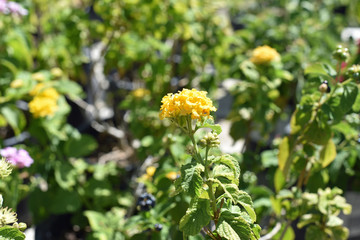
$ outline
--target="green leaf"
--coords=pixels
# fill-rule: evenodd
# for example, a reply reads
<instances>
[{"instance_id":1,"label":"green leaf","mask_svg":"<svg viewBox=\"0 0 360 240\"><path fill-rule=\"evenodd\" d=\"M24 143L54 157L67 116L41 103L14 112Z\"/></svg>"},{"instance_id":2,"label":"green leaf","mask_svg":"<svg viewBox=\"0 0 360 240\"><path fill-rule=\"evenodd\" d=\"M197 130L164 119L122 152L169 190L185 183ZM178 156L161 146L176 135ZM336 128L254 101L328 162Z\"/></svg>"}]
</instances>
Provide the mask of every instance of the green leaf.
<instances>
[{"instance_id":1,"label":"green leaf","mask_svg":"<svg viewBox=\"0 0 360 240\"><path fill-rule=\"evenodd\" d=\"M204 166L200 164L196 164L190 163L189 164L183 165L181 169L181 186L184 191L189 193L191 197L199 196L201 194L203 183L203 179L201 175L201 174L204 170Z\"/></svg>"},{"instance_id":2,"label":"green leaf","mask_svg":"<svg viewBox=\"0 0 360 240\"><path fill-rule=\"evenodd\" d=\"M309 142L320 145L324 145L327 144L327 143L331 137L332 131L331 133L331 129L327 123L323 122L319 122L319 120L314 120L309 126L309 127L304 134L304 138Z\"/></svg>"},{"instance_id":3,"label":"green leaf","mask_svg":"<svg viewBox=\"0 0 360 240\"><path fill-rule=\"evenodd\" d=\"M290 122L291 132L291 134L294 134L298 132L310 121L312 113L312 106L299 106L292 115Z\"/></svg>"},{"instance_id":4,"label":"green leaf","mask_svg":"<svg viewBox=\"0 0 360 240\"><path fill-rule=\"evenodd\" d=\"M56 181L60 186L61 188L66 189L72 189L72 187L76 185L76 179L78 174L72 165L66 162L61 161L57 161L55 167L55 177Z\"/></svg>"},{"instance_id":5,"label":"green leaf","mask_svg":"<svg viewBox=\"0 0 360 240\"><path fill-rule=\"evenodd\" d=\"M239 65L240 69L243 73L246 78L250 80L255 81L259 79L259 74L254 65L251 61L244 61Z\"/></svg>"},{"instance_id":6,"label":"green leaf","mask_svg":"<svg viewBox=\"0 0 360 240\"><path fill-rule=\"evenodd\" d=\"M321 75L326 78L329 79L331 79L331 76L328 75L328 71L327 70L324 66L323 64L317 63L312 65L311 65L305 68L304 74L307 75L312 74L317 75Z\"/></svg>"},{"instance_id":7,"label":"green leaf","mask_svg":"<svg viewBox=\"0 0 360 240\"><path fill-rule=\"evenodd\" d=\"M226 154L216 158L215 159L213 162L215 164L223 164L227 166L233 171L234 179L234 183L238 185L239 184L240 172L241 171L240 168L238 160L228 154Z\"/></svg>"},{"instance_id":8,"label":"green leaf","mask_svg":"<svg viewBox=\"0 0 360 240\"><path fill-rule=\"evenodd\" d=\"M222 238L230 240L241 240L239 236L229 223L224 220L222 220L222 221L218 223L217 231Z\"/></svg>"},{"instance_id":9,"label":"green leaf","mask_svg":"<svg viewBox=\"0 0 360 240\"><path fill-rule=\"evenodd\" d=\"M312 226L307 227L305 237L305 239L310 240L314 239L319 240L328 240L329 238L325 232L319 226L315 225L310 225Z\"/></svg>"},{"instance_id":10,"label":"green leaf","mask_svg":"<svg viewBox=\"0 0 360 240\"><path fill-rule=\"evenodd\" d=\"M244 191L238 189L238 186L235 184L225 184L221 183L218 179L208 179L218 184L224 191L225 192L223 196L228 198L235 204L240 204L246 211L249 215L252 221L252 223L256 221L256 214L254 209L252 200L249 194ZM223 197L221 196L218 198L220 199Z\"/></svg>"},{"instance_id":11,"label":"green leaf","mask_svg":"<svg viewBox=\"0 0 360 240\"><path fill-rule=\"evenodd\" d=\"M234 173L229 167L223 164L218 164L216 165L215 165L212 171L214 179L215 178L225 177L233 183L237 182L236 181L235 178Z\"/></svg>"},{"instance_id":12,"label":"green leaf","mask_svg":"<svg viewBox=\"0 0 360 240\"><path fill-rule=\"evenodd\" d=\"M354 112L360 112L360 94L357 94L357 96L353 105L352 108Z\"/></svg>"},{"instance_id":13,"label":"green leaf","mask_svg":"<svg viewBox=\"0 0 360 240\"><path fill-rule=\"evenodd\" d=\"M279 167L282 171L285 177L286 178L287 178L291 165L293 158L290 153L291 153L291 149L293 148L293 137L291 136L287 137L284 137L281 142L279 146L279 151L278 155Z\"/></svg>"},{"instance_id":14,"label":"green leaf","mask_svg":"<svg viewBox=\"0 0 360 240\"><path fill-rule=\"evenodd\" d=\"M218 124L214 124L214 123L213 119L209 118L210 119L207 119L201 127L204 128L209 128L213 130L216 134L220 134L222 131L221 126Z\"/></svg>"},{"instance_id":15,"label":"green leaf","mask_svg":"<svg viewBox=\"0 0 360 240\"><path fill-rule=\"evenodd\" d=\"M210 203L209 200L205 199L198 198L194 198L185 214L181 219L179 225L179 229L184 232L185 235L195 235L199 233L203 227L210 223L211 217Z\"/></svg>"},{"instance_id":16,"label":"green leaf","mask_svg":"<svg viewBox=\"0 0 360 240\"><path fill-rule=\"evenodd\" d=\"M61 189L59 189L55 194L50 204L49 210L53 213L55 214L59 214L75 212L81 207L81 199L79 195L75 192L73 191L68 191Z\"/></svg>"},{"instance_id":17,"label":"green leaf","mask_svg":"<svg viewBox=\"0 0 360 240\"><path fill-rule=\"evenodd\" d=\"M226 209L222 209L218 222L216 230L222 238L229 239L227 240L240 239L256 239L256 238L253 232L249 223L240 215L239 214L233 213Z\"/></svg>"},{"instance_id":18,"label":"green leaf","mask_svg":"<svg viewBox=\"0 0 360 240\"><path fill-rule=\"evenodd\" d=\"M91 227L93 231L100 231L107 226L107 223L108 221L105 215L99 212L88 210L84 212L84 214L88 219Z\"/></svg>"},{"instance_id":19,"label":"green leaf","mask_svg":"<svg viewBox=\"0 0 360 240\"><path fill-rule=\"evenodd\" d=\"M19 229L11 227L12 226L4 226L0 228L0 238L6 240L24 240L25 238L25 234L20 231Z\"/></svg>"},{"instance_id":20,"label":"green leaf","mask_svg":"<svg viewBox=\"0 0 360 240\"><path fill-rule=\"evenodd\" d=\"M265 168L273 167L277 167L278 165L278 157L277 159L278 154L278 150L276 149L272 150L266 150L261 153L261 158L262 166Z\"/></svg>"},{"instance_id":21,"label":"green leaf","mask_svg":"<svg viewBox=\"0 0 360 240\"><path fill-rule=\"evenodd\" d=\"M70 157L81 157L86 156L90 154L95 150L96 150L98 146L97 141L90 135L84 134L77 137L71 138L65 143L64 150L66 155Z\"/></svg>"},{"instance_id":22,"label":"green leaf","mask_svg":"<svg viewBox=\"0 0 360 240\"><path fill-rule=\"evenodd\" d=\"M284 186L286 182L286 180L282 171L278 168L275 173L274 178L274 185L276 192L279 192Z\"/></svg>"},{"instance_id":23,"label":"green leaf","mask_svg":"<svg viewBox=\"0 0 360 240\"><path fill-rule=\"evenodd\" d=\"M73 81L62 79L64 80L56 81L54 86L57 90L58 92L69 96L70 98L75 99L83 97L83 91L80 85Z\"/></svg>"},{"instance_id":24,"label":"green leaf","mask_svg":"<svg viewBox=\"0 0 360 240\"><path fill-rule=\"evenodd\" d=\"M336 156L336 147L332 139L330 138L327 144L323 146L323 147L320 153L320 161L323 168L327 167L335 158Z\"/></svg>"},{"instance_id":25,"label":"green leaf","mask_svg":"<svg viewBox=\"0 0 360 240\"><path fill-rule=\"evenodd\" d=\"M0 112L14 131L15 135L19 135L26 124L26 120L24 115L23 112L14 105L7 105L0 108Z\"/></svg>"},{"instance_id":26,"label":"green leaf","mask_svg":"<svg viewBox=\"0 0 360 240\"><path fill-rule=\"evenodd\" d=\"M335 227L331 227L330 229L332 233L333 239L339 240L348 239L349 235L349 230L345 227L341 226L337 226Z\"/></svg>"},{"instance_id":27,"label":"green leaf","mask_svg":"<svg viewBox=\"0 0 360 240\"><path fill-rule=\"evenodd\" d=\"M344 90L340 101L340 107L344 115L345 114L346 114L352 107L357 97L358 93L358 87L356 83L353 82L349 82L343 86Z\"/></svg>"}]
</instances>

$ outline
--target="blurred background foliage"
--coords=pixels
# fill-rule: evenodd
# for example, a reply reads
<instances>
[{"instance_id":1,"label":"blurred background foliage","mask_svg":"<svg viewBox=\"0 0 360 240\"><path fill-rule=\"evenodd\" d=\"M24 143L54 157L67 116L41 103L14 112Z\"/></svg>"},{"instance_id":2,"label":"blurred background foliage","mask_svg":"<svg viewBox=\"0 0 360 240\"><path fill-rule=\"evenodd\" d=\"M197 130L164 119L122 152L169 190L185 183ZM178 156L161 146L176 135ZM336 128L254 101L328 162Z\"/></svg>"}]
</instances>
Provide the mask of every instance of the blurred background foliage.
<instances>
[{"instance_id":1,"label":"blurred background foliage","mask_svg":"<svg viewBox=\"0 0 360 240\"><path fill-rule=\"evenodd\" d=\"M174 134L169 122L161 121L158 116L161 99L165 94L187 88L206 90L219 108L216 119L229 121L231 140L228 145L238 140L244 141L243 147L232 152L241 164L242 176L241 187L251 193L260 224L265 232L274 225L273 197L278 190L276 184L279 138L289 133L286 127L302 96L310 89L317 89L318 79L308 81L305 70L313 63L320 62L335 64L329 55L342 40L340 36L344 27L360 27L360 1L342 0L329 0L319 1L297 0L268 1L206 0L75 0L25 0L18 2L28 11L28 15L0 12L0 147L14 146L28 150L35 162L30 168L20 169L7 182L0 185L8 205L18 210L19 218L36 228L37 239L117 239L143 239L147 236L156 239L180 239L182 235L177 226L191 199L181 196L169 197L180 166L188 160L185 147L187 140ZM337 125L333 136L337 139L348 139L348 144L344 143L335 160L328 168L313 175L309 189L312 193L328 185L341 187L343 191L360 189L360 169L358 155L357 133L359 129L358 110L346 116L346 127ZM37 117L29 111L29 104L34 98L31 92L39 83L58 92L55 113L42 117ZM261 45L272 46L280 55L281 61L266 67L258 67L250 61L252 50ZM146 191L156 197L156 206L148 212L141 212L136 206L138 197ZM350 38L345 44L353 54L350 62L359 64L358 43ZM147 172L148 167L156 167L155 173ZM161 232L154 224L162 224ZM192 239L203 239L199 236Z\"/></svg>"}]
</instances>

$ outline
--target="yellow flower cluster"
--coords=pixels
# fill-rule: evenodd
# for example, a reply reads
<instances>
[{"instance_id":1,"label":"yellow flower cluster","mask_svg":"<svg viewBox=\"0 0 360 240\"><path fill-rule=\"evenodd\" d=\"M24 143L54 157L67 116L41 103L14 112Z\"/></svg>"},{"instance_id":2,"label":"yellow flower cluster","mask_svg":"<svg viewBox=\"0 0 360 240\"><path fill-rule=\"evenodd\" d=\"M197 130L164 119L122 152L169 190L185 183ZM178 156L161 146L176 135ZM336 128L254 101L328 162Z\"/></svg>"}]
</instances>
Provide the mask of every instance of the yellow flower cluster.
<instances>
[{"instance_id":1,"label":"yellow flower cluster","mask_svg":"<svg viewBox=\"0 0 360 240\"><path fill-rule=\"evenodd\" d=\"M266 64L271 62L274 61L280 60L280 56L276 49L270 47L266 45L264 46L260 46L254 49L250 60L255 64Z\"/></svg>"},{"instance_id":2,"label":"yellow flower cluster","mask_svg":"<svg viewBox=\"0 0 360 240\"><path fill-rule=\"evenodd\" d=\"M210 111L214 111L218 110L213 106L212 100L206 97L207 93L206 91L199 91L195 89L190 90L188 89L184 89L175 94L169 94L163 97L162 101L162 105L160 109L160 119L169 118L174 118L179 116L183 116L190 115L192 119L201 119L201 117L207 117L210 115Z\"/></svg>"},{"instance_id":3,"label":"yellow flower cluster","mask_svg":"<svg viewBox=\"0 0 360 240\"><path fill-rule=\"evenodd\" d=\"M58 97L59 99L59 94L54 88L50 87L45 87L45 85L41 83L36 85L34 89L30 92L30 95L34 96L33 100L29 103L29 109L35 118L49 116L53 116L55 112L56 112L58 108L57 103Z\"/></svg>"}]
</instances>

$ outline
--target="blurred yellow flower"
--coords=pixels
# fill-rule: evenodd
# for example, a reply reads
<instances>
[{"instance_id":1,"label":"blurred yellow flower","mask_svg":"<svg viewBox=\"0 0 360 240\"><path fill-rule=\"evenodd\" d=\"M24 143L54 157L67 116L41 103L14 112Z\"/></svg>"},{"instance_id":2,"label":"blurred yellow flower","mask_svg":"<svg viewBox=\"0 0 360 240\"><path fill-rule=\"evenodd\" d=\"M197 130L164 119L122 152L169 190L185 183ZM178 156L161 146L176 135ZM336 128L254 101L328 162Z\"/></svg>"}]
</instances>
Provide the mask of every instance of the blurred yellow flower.
<instances>
[{"instance_id":1,"label":"blurred yellow flower","mask_svg":"<svg viewBox=\"0 0 360 240\"><path fill-rule=\"evenodd\" d=\"M45 77L43 73L39 72L35 73L34 73L30 76L35 80L41 82L45 80Z\"/></svg>"},{"instance_id":2,"label":"blurred yellow flower","mask_svg":"<svg viewBox=\"0 0 360 240\"><path fill-rule=\"evenodd\" d=\"M195 89L190 90L188 89L184 89L175 94L168 94L162 98L162 105L159 111L161 111L159 115L160 119L169 118L174 118L179 116L183 116L190 115L192 119L201 119L201 117L207 117L210 115L210 111L214 111L218 110L213 106L212 100L206 97L207 93L206 91L199 91Z\"/></svg>"},{"instance_id":3,"label":"blurred yellow flower","mask_svg":"<svg viewBox=\"0 0 360 240\"><path fill-rule=\"evenodd\" d=\"M178 173L174 172L176 171L173 171L169 172L165 175L166 177L167 178L173 181L177 179Z\"/></svg>"},{"instance_id":4,"label":"blurred yellow flower","mask_svg":"<svg viewBox=\"0 0 360 240\"><path fill-rule=\"evenodd\" d=\"M22 79L16 79L14 80L10 83L10 87L13 88L19 88L23 86L23 84L24 84Z\"/></svg>"},{"instance_id":5,"label":"blurred yellow flower","mask_svg":"<svg viewBox=\"0 0 360 240\"><path fill-rule=\"evenodd\" d=\"M50 71L52 76L53 75L55 78L60 77L62 76L63 72L61 69L56 67L57 68L52 68Z\"/></svg>"},{"instance_id":6,"label":"blurred yellow flower","mask_svg":"<svg viewBox=\"0 0 360 240\"><path fill-rule=\"evenodd\" d=\"M35 118L49 116L53 116L55 112L56 112L58 108L57 103L57 99L41 96L35 96L32 101L30 101L28 105L29 107L30 112L32 113Z\"/></svg>"},{"instance_id":7,"label":"blurred yellow flower","mask_svg":"<svg viewBox=\"0 0 360 240\"><path fill-rule=\"evenodd\" d=\"M134 90L130 93L136 98L140 98L139 99L144 97L145 96L150 95L150 91L144 88L139 88Z\"/></svg>"},{"instance_id":8,"label":"blurred yellow flower","mask_svg":"<svg viewBox=\"0 0 360 240\"><path fill-rule=\"evenodd\" d=\"M274 61L280 60L280 56L276 49L270 47L266 45L264 46L260 46L254 49L250 60L255 64L266 64L271 62Z\"/></svg>"},{"instance_id":9,"label":"blurred yellow flower","mask_svg":"<svg viewBox=\"0 0 360 240\"><path fill-rule=\"evenodd\" d=\"M45 89L38 94L38 96L44 97L56 100L59 98L59 93L53 88L48 88L46 89Z\"/></svg>"},{"instance_id":10,"label":"blurred yellow flower","mask_svg":"<svg viewBox=\"0 0 360 240\"><path fill-rule=\"evenodd\" d=\"M153 166L149 166L146 170L146 174L151 177L154 176L156 169L157 168Z\"/></svg>"},{"instance_id":11,"label":"blurred yellow flower","mask_svg":"<svg viewBox=\"0 0 360 240\"><path fill-rule=\"evenodd\" d=\"M50 87L46 87L44 83L39 83L30 91L30 95L34 96L33 100L29 102L28 106L31 113L32 113L35 118L49 116L53 116L54 114L57 110L58 109L57 102L59 95L55 88Z\"/></svg>"},{"instance_id":12,"label":"blurred yellow flower","mask_svg":"<svg viewBox=\"0 0 360 240\"><path fill-rule=\"evenodd\" d=\"M46 87L45 84L41 83L39 83L30 91L30 95L35 96L40 96L50 98L57 100L59 96L59 93L54 88L50 87Z\"/></svg>"}]
</instances>

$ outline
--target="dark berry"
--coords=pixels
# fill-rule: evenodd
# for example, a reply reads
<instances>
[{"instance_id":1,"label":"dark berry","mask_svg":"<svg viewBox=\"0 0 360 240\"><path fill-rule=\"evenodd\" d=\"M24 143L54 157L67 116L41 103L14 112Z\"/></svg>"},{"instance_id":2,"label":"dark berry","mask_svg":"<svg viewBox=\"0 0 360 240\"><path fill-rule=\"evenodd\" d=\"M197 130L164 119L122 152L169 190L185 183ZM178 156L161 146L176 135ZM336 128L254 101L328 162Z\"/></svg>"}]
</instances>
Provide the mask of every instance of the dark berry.
<instances>
[{"instance_id":1,"label":"dark berry","mask_svg":"<svg viewBox=\"0 0 360 240\"><path fill-rule=\"evenodd\" d=\"M155 224L154 227L156 231L161 231L163 227L162 224Z\"/></svg>"},{"instance_id":2,"label":"dark berry","mask_svg":"<svg viewBox=\"0 0 360 240\"><path fill-rule=\"evenodd\" d=\"M148 211L155 206L156 201L154 196L148 193L144 193L140 195L137 202L138 209L142 211Z\"/></svg>"}]
</instances>

